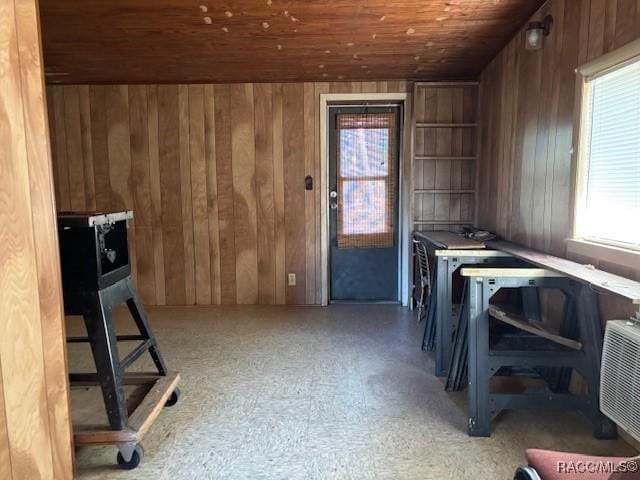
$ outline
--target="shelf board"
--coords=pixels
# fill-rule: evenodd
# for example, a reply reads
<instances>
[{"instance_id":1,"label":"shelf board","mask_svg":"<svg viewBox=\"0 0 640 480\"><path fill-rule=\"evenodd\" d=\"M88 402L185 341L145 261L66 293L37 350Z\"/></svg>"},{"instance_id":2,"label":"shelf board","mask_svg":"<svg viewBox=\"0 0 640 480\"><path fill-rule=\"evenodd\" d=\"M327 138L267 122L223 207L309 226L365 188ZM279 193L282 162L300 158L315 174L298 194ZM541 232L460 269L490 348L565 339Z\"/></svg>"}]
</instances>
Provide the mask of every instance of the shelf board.
<instances>
[{"instance_id":1,"label":"shelf board","mask_svg":"<svg viewBox=\"0 0 640 480\"><path fill-rule=\"evenodd\" d=\"M461 220L459 221L443 220L414 220L413 223L417 225L473 225L473 220L469 220L465 221Z\"/></svg>"},{"instance_id":2,"label":"shelf board","mask_svg":"<svg viewBox=\"0 0 640 480\"><path fill-rule=\"evenodd\" d=\"M449 190L427 189L415 189L413 193L420 194L471 194L475 193L475 190Z\"/></svg>"},{"instance_id":3,"label":"shelf board","mask_svg":"<svg viewBox=\"0 0 640 480\"><path fill-rule=\"evenodd\" d=\"M416 122L416 128L473 128L477 127L477 123L438 123Z\"/></svg>"},{"instance_id":4,"label":"shelf board","mask_svg":"<svg viewBox=\"0 0 640 480\"><path fill-rule=\"evenodd\" d=\"M414 160L476 160L478 156L422 156L416 155Z\"/></svg>"}]
</instances>

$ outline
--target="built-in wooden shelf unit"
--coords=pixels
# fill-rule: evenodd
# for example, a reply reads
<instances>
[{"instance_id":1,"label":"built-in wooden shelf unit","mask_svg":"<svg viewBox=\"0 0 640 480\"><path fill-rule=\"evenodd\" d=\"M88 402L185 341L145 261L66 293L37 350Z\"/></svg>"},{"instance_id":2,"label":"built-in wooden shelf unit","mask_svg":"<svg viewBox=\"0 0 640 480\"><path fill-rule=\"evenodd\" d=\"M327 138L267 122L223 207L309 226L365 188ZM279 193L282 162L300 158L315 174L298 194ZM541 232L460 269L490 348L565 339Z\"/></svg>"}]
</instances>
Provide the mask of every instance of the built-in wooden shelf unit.
<instances>
[{"instance_id":1,"label":"built-in wooden shelf unit","mask_svg":"<svg viewBox=\"0 0 640 480\"><path fill-rule=\"evenodd\" d=\"M454 230L474 224L475 194L478 146L478 82L419 82L414 84L413 175L413 218L414 230L422 231L441 230Z\"/></svg>"}]
</instances>

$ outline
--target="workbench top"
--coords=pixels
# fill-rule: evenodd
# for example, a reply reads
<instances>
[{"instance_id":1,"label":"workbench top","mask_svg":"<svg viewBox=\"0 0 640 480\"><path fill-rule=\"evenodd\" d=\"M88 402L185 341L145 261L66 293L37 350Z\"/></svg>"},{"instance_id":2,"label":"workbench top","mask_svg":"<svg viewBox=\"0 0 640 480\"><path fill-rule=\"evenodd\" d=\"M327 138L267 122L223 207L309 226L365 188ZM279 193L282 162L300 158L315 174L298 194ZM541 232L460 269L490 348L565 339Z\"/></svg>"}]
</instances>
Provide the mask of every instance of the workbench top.
<instances>
[{"instance_id":1,"label":"workbench top","mask_svg":"<svg viewBox=\"0 0 640 480\"><path fill-rule=\"evenodd\" d=\"M431 243L437 248L457 250L476 249L484 249L486 245L482 242L475 241L455 233L443 231L434 231L432 232L414 232L414 236L420 239Z\"/></svg>"}]
</instances>

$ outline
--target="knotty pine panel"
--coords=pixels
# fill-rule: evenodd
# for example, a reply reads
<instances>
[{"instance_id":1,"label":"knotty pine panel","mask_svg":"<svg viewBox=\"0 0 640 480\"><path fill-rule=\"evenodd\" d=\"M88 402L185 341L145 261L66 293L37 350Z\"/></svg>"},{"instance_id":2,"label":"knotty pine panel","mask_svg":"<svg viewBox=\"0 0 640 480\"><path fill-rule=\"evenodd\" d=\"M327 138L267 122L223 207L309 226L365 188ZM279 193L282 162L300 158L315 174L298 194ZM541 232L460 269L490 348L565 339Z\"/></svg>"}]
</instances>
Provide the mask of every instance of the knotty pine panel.
<instances>
[{"instance_id":1,"label":"knotty pine panel","mask_svg":"<svg viewBox=\"0 0 640 480\"><path fill-rule=\"evenodd\" d=\"M134 220L130 226L130 243L138 288L146 305L230 304L319 304L321 300L320 233L320 125L319 98L322 93L407 92L411 85L404 81L374 82L157 85L84 85L48 86L47 95L51 120L57 209L134 209ZM314 176L314 191L304 190L305 175ZM287 286L287 273L296 273L297 286ZM464 111L464 99L460 97L457 110Z\"/></svg>"}]
</instances>

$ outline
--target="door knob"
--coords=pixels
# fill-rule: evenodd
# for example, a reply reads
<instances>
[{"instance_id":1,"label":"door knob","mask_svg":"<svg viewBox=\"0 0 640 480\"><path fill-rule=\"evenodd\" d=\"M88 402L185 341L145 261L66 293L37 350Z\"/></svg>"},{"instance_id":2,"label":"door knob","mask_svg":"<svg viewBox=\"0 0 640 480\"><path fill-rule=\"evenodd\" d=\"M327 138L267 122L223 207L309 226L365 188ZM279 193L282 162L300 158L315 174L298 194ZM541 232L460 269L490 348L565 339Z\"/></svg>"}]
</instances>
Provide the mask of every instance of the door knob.
<instances>
[{"instance_id":1,"label":"door knob","mask_svg":"<svg viewBox=\"0 0 640 480\"><path fill-rule=\"evenodd\" d=\"M330 192L329 197L330 197L329 202L330 209L334 210L338 208L337 196L338 196L336 191L335 190Z\"/></svg>"}]
</instances>

